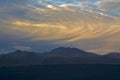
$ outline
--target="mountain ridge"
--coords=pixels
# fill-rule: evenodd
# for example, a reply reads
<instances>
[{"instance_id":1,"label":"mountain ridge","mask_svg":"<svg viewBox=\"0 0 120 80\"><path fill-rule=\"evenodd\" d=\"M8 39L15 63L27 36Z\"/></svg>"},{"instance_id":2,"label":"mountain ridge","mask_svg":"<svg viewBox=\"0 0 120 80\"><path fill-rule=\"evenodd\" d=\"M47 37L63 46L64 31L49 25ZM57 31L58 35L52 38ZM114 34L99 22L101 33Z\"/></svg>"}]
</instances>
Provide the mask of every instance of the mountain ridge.
<instances>
[{"instance_id":1,"label":"mountain ridge","mask_svg":"<svg viewBox=\"0 0 120 80\"><path fill-rule=\"evenodd\" d=\"M0 66L9 66L24 65L37 65L52 64L120 64L120 53L112 53L104 55L99 55L94 53L83 51L85 50L81 50L77 48L63 47L59 47L57 48L56 48L48 52L44 53L38 53L26 51L17 50L13 52L7 54L1 55L0 56ZM116 56L113 56L114 55Z\"/></svg>"}]
</instances>

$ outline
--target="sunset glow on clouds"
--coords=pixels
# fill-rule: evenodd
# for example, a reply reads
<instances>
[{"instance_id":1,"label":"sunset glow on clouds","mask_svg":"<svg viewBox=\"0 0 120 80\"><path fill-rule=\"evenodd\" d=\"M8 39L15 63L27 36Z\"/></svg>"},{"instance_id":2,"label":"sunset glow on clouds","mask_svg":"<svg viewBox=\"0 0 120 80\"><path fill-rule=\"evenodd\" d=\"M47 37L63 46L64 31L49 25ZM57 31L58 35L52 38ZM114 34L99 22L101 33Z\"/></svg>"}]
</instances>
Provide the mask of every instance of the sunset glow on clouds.
<instances>
[{"instance_id":1,"label":"sunset glow on clouds","mask_svg":"<svg viewBox=\"0 0 120 80\"><path fill-rule=\"evenodd\" d=\"M81 49L103 54L103 53L116 52L120 51L120 21L120 0L19 0L21 1L15 0L1 0L0 3L0 25L1 23L0 30L0 44L1 42L0 48L1 52L9 51L11 50L23 48L31 50L40 51L46 51L53 48L61 46L76 47Z\"/></svg>"}]
</instances>

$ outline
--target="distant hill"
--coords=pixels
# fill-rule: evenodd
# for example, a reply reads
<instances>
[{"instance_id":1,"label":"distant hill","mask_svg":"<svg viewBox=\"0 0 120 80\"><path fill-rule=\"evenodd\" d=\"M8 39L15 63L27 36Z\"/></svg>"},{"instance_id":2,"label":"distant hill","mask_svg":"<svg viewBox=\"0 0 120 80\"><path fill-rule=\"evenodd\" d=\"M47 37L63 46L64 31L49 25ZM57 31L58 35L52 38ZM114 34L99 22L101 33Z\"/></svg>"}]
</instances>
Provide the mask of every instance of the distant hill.
<instances>
[{"instance_id":1,"label":"distant hill","mask_svg":"<svg viewBox=\"0 0 120 80\"><path fill-rule=\"evenodd\" d=\"M120 53L113 52L115 53L110 53L103 56L105 57L114 58L117 59L115 58L120 59Z\"/></svg>"},{"instance_id":2,"label":"distant hill","mask_svg":"<svg viewBox=\"0 0 120 80\"><path fill-rule=\"evenodd\" d=\"M60 48L57 48L43 54L44 53L38 53L25 51L17 50L13 52L7 54L1 55L0 56L0 66L13 66L28 65L37 65L52 64L120 64L120 53L112 53L108 54L101 56L103 55L98 55L94 53L83 51L85 50L81 50L77 48L62 47L58 47Z\"/></svg>"}]
</instances>

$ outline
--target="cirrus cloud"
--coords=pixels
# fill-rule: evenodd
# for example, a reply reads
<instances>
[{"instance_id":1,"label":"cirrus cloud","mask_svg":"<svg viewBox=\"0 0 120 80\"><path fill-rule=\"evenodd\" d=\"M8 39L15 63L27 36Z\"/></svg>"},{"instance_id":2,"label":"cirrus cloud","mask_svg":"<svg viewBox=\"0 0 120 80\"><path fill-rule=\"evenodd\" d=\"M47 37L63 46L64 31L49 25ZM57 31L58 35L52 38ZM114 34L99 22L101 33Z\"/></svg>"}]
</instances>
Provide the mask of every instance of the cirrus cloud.
<instances>
[{"instance_id":1,"label":"cirrus cloud","mask_svg":"<svg viewBox=\"0 0 120 80\"><path fill-rule=\"evenodd\" d=\"M53 47L71 45L72 47L76 47L95 52L100 52L102 49L103 53L105 52L109 52L110 50L114 51L118 51L120 36L117 34L120 34L120 25L119 4L119 0L98 0L90 2L90 0L83 0L85 1L79 0L69 0L65 1L61 0L19 0L21 1L15 0L1 0L0 4L0 25L1 23L0 30L0 35L1 39L0 42L5 46L1 49L4 49L10 47L15 48L14 42L19 43L18 45L23 45L22 49L23 48L27 48L23 46L32 46L32 50L34 47L34 50L37 44L37 47L45 47L41 49L42 50L47 50L45 48L53 46ZM19 48L22 46L16 46ZM35 44L30 44L33 43Z\"/></svg>"}]
</instances>

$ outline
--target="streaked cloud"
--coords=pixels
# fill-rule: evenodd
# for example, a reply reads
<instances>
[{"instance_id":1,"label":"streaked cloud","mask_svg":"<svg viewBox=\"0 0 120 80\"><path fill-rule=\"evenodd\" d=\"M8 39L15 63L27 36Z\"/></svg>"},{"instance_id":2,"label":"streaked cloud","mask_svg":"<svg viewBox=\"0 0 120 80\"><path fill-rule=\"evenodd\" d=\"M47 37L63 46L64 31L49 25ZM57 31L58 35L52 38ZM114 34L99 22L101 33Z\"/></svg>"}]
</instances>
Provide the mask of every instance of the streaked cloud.
<instances>
[{"instance_id":1,"label":"streaked cloud","mask_svg":"<svg viewBox=\"0 0 120 80\"><path fill-rule=\"evenodd\" d=\"M97 2L96 1L96 5L98 5L98 7L102 8L100 9L111 15L118 16L120 16L120 0L101 0Z\"/></svg>"},{"instance_id":2,"label":"streaked cloud","mask_svg":"<svg viewBox=\"0 0 120 80\"><path fill-rule=\"evenodd\" d=\"M14 48L16 48L18 50L27 51L31 50L31 48L26 46L14 46Z\"/></svg>"},{"instance_id":3,"label":"streaked cloud","mask_svg":"<svg viewBox=\"0 0 120 80\"><path fill-rule=\"evenodd\" d=\"M21 1L15 0L4 0L0 1L0 25L1 23L0 30L0 37L2 38L0 41L3 45L6 45L3 49L7 46L14 48L23 48L27 49L29 48L25 46L32 46L32 51L35 46L30 43L41 44L43 44L38 46L45 46L51 46L51 45L55 47L58 46L67 46L71 45L72 47L76 47L95 52L99 52L102 51L101 53L116 51L119 51L118 47L120 47L119 43L120 39L119 41L120 36L117 34L120 34L120 12L119 8L120 0L91 0L93 1L87 0L36 0L19 0ZM16 44L22 46L16 46L17 45L13 43L15 42L20 44ZM4 44L6 43L7 41L9 45ZM24 44L22 43L26 43L26 45Z\"/></svg>"}]
</instances>

